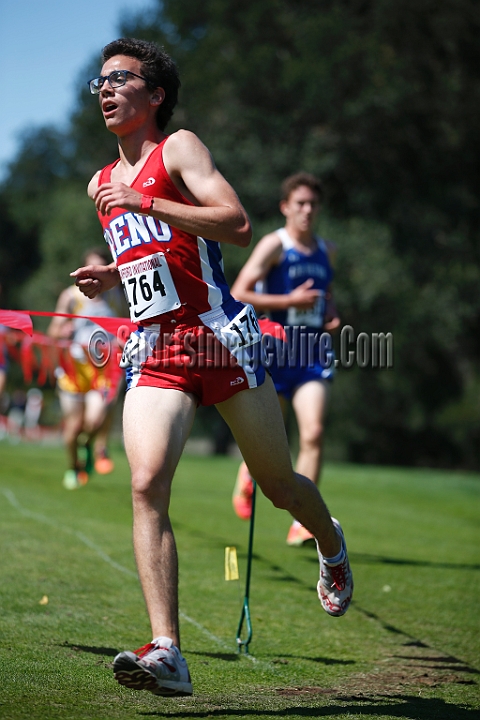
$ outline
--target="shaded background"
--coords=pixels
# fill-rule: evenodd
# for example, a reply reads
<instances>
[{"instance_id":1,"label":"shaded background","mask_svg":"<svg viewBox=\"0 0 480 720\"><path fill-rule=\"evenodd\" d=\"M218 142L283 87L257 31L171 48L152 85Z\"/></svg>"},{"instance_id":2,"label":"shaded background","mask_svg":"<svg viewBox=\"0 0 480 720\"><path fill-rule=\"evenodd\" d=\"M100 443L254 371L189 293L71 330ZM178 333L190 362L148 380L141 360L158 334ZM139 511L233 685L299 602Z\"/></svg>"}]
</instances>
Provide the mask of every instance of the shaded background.
<instances>
[{"instance_id":1,"label":"shaded background","mask_svg":"<svg viewBox=\"0 0 480 720\"><path fill-rule=\"evenodd\" d=\"M278 210L278 187L284 176L301 169L320 175L325 184L327 197L317 230L338 245L335 292L342 320L358 333L392 332L394 337L394 369L353 368L339 371L333 388L327 435L327 456L360 462L480 469L479 246L480 8L473 0L331 0L203 0L157 0L145 11L125 17L118 33L158 41L178 61L182 82L180 101L169 130L185 127L199 134L212 152L221 171L234 186L254 222L254 241L283 222ZM106 134L98 105L82 82L98 73L100 56L94 54L79 79L78 94L63 125L38 125L24 134L0 186L0 277L3 307L52 310L83 250L102 241L100 226L84 188L95 171L117 157L115 137ZM232 282L248 254L243 249L224 247L227 278ZM202 414L205 433L217 426L210 412Z\"/></svg>"}]
</instances>

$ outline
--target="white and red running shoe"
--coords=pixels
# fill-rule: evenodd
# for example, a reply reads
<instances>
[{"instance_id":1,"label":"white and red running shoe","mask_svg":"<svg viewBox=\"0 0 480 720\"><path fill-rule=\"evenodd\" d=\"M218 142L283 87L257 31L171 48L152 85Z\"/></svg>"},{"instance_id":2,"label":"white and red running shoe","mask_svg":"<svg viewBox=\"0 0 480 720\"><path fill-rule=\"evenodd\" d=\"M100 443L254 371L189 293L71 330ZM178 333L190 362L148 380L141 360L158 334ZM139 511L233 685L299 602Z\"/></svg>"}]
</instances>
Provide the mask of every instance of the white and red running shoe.
<instances>
[{"instance_id":1,"label":"white and red running shoe","mask_svg":"<svg viewBox=\"0 0 480 720\"><path fill-rule=\"evenodd\" d=\"M159 637L134 652L126 651L121 653L116 656L113 663L114 677L122 685L135 690L147 690L156 695L165 696L181 696L192 695L193 690L187 662L171 639L166 637Z\"/></svg>"},{"instance_id":2,"label":"white and red running shoe","mask_svg":"<svg viewBox=\"0 0 480 720\"><path fill-rule=\"evenodd\" d=\"M339 523L336 519L332 518L334 526L341 539L342 545L345 552L344 558L340 562L333 564L327 564L319 551L318 551L320 563L320 577L317 587L318 595L322 606L325 611L332 616L337 617L344 615L349 607L352 598L354 583L348 559L343 531Z\"/></svg>"}]
</instances>

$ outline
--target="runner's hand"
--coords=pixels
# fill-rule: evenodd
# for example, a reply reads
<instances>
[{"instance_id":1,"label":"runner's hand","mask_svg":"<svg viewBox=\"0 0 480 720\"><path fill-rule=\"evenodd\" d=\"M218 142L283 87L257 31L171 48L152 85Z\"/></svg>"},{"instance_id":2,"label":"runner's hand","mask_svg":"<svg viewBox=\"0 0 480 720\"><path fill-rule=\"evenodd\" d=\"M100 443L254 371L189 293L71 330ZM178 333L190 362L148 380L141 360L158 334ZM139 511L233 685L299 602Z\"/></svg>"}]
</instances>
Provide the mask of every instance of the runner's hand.
<instances>
[{"instance_id":1,"label":"runner's hand","mask_svg":"<svg viewBox=\"0 0 480 720\"><path fill-rule=\"evenodd\" d=\"M95 298L99 294L116 286L120 281L118 271L113 263L107 266L101 265L91 265L80 268L69 275L75 279L75 283L82 293L91 299Z\"/></svg>"},{"instance_id":2,"label":"runner's hand","mask_svg":"<svg viewBox=\"0 0 480 720\"><path fill-rule=\"evenodd\" d=\"M119 207L134 212L141 212L141 202L142 194L121 182L115 183L104 183L98 187L93 197L97 211L104 215L108 215L114 208Z\"/></svg>"},{"instance_id":3,"label":"runner's hand","mask_svg":"<svg viewBox=\"0 0 480 720\"><path fill-rule=\"evenodd\" d=\"M311 278L310 278L298 286L287 295L288 301L288 307L294 307L298 309L309 309L313 308L317 299L321 295L320 291L316 289L311 289L315 281Z\"/></svg>"}]
</instances>

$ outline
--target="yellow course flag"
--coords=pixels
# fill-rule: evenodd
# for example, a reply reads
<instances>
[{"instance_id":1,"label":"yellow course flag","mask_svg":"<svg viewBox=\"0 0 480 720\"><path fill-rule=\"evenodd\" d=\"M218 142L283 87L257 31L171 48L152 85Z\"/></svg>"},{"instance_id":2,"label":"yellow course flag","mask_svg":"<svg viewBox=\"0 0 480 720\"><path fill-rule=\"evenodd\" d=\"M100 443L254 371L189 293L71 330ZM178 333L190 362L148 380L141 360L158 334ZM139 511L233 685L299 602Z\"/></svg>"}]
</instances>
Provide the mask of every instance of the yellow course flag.
<instances>
[{"instance_id":1,"label":"yellow course flag","mask_svg":"<svg viewBox=\"0 0 480 720\"><path fill-rule=\"evenodd\" d=\"M236 547L225 547L225 580L227 581L236 580L240 579L239 578Z\"/></svg>"}]
</instances>

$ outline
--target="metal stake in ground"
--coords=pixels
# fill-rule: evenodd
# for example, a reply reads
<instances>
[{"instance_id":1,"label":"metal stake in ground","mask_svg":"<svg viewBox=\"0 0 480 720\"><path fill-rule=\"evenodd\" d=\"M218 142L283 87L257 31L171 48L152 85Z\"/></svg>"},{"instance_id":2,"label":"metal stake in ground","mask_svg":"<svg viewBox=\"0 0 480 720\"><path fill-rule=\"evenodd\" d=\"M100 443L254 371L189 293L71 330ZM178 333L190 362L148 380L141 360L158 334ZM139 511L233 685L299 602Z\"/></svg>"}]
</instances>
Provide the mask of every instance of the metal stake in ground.
<instances>
[{"instance_id":1,"label":"metal stake in ground","mask_svg":"<svg viewBox=\"0 0 480 720\"><path fill-rule=\"evenodd\" d=\"M253 549L254 522L255 518L256 483L256 481L253 481L251 515L250 519L248 553L247 561L245 594L239 623L236 637L239 653L244 649L246 654L248 654L248 647L252 637L252 628L249 604L250 581ZM246 621L247 633L247 637L244 641L241 638L242 627L245 620Z\"/></svg>"}]
</instances>

